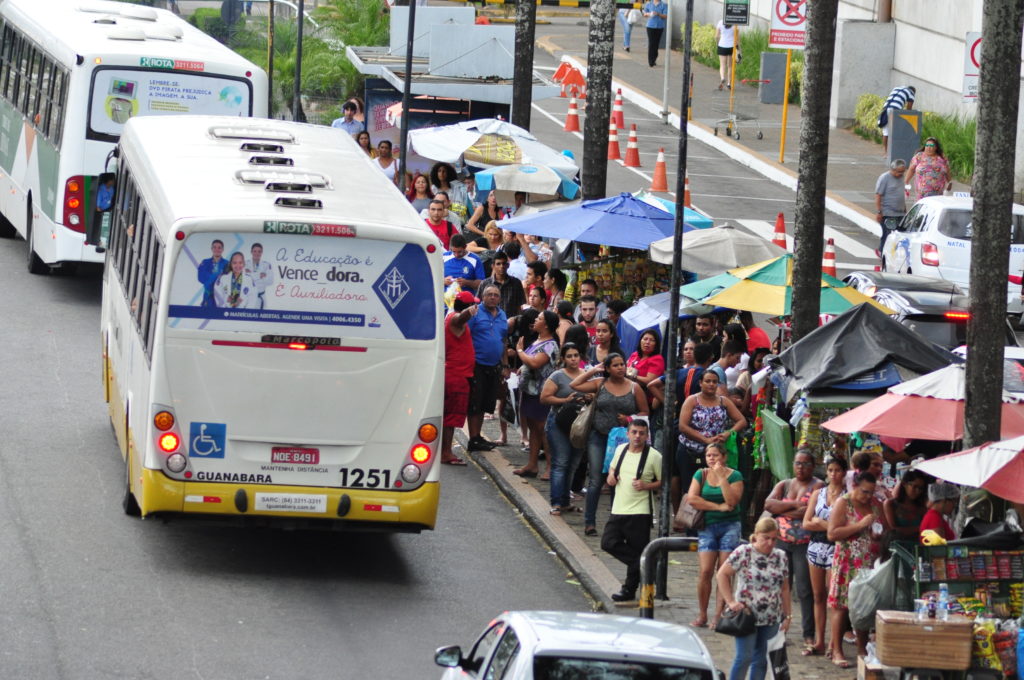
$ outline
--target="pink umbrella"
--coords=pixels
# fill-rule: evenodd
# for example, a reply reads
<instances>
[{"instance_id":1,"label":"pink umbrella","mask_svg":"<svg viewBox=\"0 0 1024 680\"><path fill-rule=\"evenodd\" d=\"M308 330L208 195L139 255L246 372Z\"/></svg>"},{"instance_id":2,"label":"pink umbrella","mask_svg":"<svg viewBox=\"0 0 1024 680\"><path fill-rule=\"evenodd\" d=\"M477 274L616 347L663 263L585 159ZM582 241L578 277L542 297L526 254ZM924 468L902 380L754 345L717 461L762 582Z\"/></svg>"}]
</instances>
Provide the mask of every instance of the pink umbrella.
<instances>
[{"instance_id":1,"label":"pink umbrella","mask_svg":"<svg viewBox=\"0 0 1024 680\"><path fill-rule=\"evenodd\" d=\"M1024 503L1024 436L990 443L977 447L943 456L918 464L916 468L934 476L957 484L984 488L999 497L1015 502Z\"/></svg>"},{"instance_id":2,"label":"pink umbrella","mask_svg":"<svg viewBox=\"0 0 1024 680\"><path fill-rule=\"evenodd\" d=\"M890 388L886 394L823 423L822 427L837 432L847 433L861 431L892 437L949 441L963 438L964 390L964 364L954 364ZM1004 391L1001 415L1001 434L1005 439L1024 435L1024 405L1019 394Z\"/></svg>"}]
</instances>

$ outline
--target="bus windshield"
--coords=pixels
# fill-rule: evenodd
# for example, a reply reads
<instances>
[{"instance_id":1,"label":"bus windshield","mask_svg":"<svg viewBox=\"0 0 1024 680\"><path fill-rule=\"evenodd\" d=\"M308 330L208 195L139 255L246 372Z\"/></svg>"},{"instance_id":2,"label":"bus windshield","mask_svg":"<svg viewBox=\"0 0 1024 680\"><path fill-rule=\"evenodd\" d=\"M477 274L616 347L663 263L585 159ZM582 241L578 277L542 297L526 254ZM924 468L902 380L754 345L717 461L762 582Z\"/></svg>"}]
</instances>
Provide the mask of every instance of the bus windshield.
<instances>
[{"instance_id":1,"label":"bus windshield","mask_svg":"<svg viewBox=\"0 0 1024 680\"><path fill-rule=\"evenodd\" d=\"M89 107L88 134L90 138L113 141L120 136L124 124L131 116L194 114L252 116L252 85L244 79L201 73L183 73L179 71L124 68L112 68L99 68L94 72ZM159 62L168 61L168 67L201 70L204 66L202 62L184 62L168 60L153 60Z\"/></svg>"},{"instance_id":2,"label":"bus windshield","mask_svg":"<svg viewBox=\"0 0 1024 680\"><path fill-rule=\"evenodd\" d=\"M207 232L190 234L178 255L170 289L168 320L171 329L193 329L217 332L242 331L287 335L382 339L429 340L435 337L436 286L425 251L418 245L353 237L357 228L343 225L313 225L267 222L266 231L292 231L303 227L310 234L282 233ZM312 235L316 232L338 234L329 236Z\"/></svg>"}]
</instances>

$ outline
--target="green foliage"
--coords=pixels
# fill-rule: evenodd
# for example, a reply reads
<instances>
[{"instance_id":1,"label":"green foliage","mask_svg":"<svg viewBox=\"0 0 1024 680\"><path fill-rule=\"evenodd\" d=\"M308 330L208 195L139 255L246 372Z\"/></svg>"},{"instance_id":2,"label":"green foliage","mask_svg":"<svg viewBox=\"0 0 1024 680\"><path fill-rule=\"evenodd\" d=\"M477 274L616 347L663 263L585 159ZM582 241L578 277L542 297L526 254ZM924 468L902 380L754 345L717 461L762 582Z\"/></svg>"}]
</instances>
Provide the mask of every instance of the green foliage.
<instances>
[{"instance_id":1,"label":"green foliage","mask_svg":"<svg viewBox=\"0 0 1024 680\"><path fill-rule=\"evenodd\" d=\"M188 18L189 22L220 42L227 45L231 42L233 35L244 29L244 20L240 18L233 28L222 20L219 8L199 8Z\"/></svg>"},{"instance_id":2,"label":"green foliage","mask_svg":"<svg viewBox=\"0 0 1024 680\"><path fill-rule=\"evenodd\" d=\"M974 171L975 144L977 128L976 120L954 115L942 115L927 111L923 113L921 138L934 137L940 141L945 156L955 179L970 184ZM882 137L877 123L885 98L872 93L866 93L858 98L855 114L854 132L865 139L881 143Z\"/></svg>"},{"instance_id":3,"label":"green foliage","mask_svg":"<svg viewBox=\"0 0 1024 680\"><path fill-rule=\"evenodd\" d=\"M740 32L740 46L743 58L736 68L736 81L760 79L760 53L765 52L783 53L786 51L768 47L768 34L765 30L743 28ZM717 71L719 65L714 25L693 23L692 53L694 60ZM803 52L799 50L793 50L790 72L790 102L798 103L804 71ZM685 32L685 24L681 29Z\"/></svg>"}]
</instances>

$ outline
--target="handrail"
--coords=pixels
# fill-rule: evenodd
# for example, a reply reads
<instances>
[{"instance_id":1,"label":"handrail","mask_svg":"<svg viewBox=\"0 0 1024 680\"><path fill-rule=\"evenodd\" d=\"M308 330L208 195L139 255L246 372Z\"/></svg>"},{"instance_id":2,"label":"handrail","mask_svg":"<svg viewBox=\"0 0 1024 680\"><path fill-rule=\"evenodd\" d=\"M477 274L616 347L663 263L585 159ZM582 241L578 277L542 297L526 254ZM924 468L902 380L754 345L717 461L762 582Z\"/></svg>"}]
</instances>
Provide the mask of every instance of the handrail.
<instances>
[{"instance_id":1,"label":"handrail","mask_svg":"<svg viewBox=\"0 0 1024 680\"><path fill-rule=\"evenodd\" d=\"M696 543L698 539L691 537L661 537L653 540L645 547L640 559L641 583L639 605L639 611L642 618L654 619L655 571L658 560L656 558L667 552L676 551L690 551L692 545Z\"/></svg>"}]
</instances>

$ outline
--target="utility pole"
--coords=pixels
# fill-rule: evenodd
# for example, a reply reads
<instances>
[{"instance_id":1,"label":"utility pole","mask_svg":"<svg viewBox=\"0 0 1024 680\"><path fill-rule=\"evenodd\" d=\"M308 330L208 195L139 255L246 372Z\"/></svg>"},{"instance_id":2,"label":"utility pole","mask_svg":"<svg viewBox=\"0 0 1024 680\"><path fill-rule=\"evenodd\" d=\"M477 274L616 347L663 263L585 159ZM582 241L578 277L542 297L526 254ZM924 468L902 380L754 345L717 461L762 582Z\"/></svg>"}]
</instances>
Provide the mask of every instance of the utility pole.
<instances>
[{"instance_id":1,"label":"utility pole","mask_svg":"<svg viewBox=\"0 0 1024 680\"><path fill-rule=\"evenodd\" d=\"M304 0L298 0L296 57L293 87L292 112L292 119L297 122L305 122L305 116L301 106L301 79L303 32L305 11L304 10Z\"/></svg>"},{"instance_id":2,"label":"utility pole","mask_svg":"<svg viewBox=\"0 0 1024 680\"><path fill-rule=\"evenodd\" d=\"M806 72L802 94L802 118L799 141L799 156L794 235L795 242L792 285L792 324L794 342L817 328L820 305L821 265L822 256L829 135L829 116L834 58L838 0L815 0L806 4L808 9L805 56Z\"/></svg>"},{"instance_id":3,"label":"utility pole","mask_svg":"<svg viewBox=\"0 0 1024 680\"><path fill-rule=\"evenodd\" d=\"M268 49L267 62L268 66L267 70L268 80L268 99L267 114L268 118L274 118L274 112L273 108L274 100L273 80L274 66L274 53L275 11L274 0L269 0L268 25Z\"/></svg>"},{"instance_id":4,"label":"utility pole","mask_svg":"<svg viewBox=\"0 0 1024 680\"><path fill-rule=\"evenodd\" d=\"M1015 148L1019 119L1020 59L1024 21L1024 0L985 0L983 6L981 62L978 102L973 211L973 232L970 268L970 317L967 330L966 400L964 418L964 447L971 447L1000 439L1001 392L1003 373L1003 333L997 331L1005 325L1007 282L1010 246L1014 173L1014 156L1006 151Z\"/></svg>"},{"instance_id":5,"label":"utility pole","mask_svg":"<svg viewBox=\"0 0 1024 680\"><path fill-rule=\"evenodd\" d=\"M416 0L411 0L408 4L407 31L407 37L404 80L403 85L402 112L400 123L399 158L397 171L399 172L398 186L401 191L405 192L407 181L407 167L406 163L408 152L409 113L411 106L411 95L412 65L414 52Z\"/></svg>"},{"instance_id":6,"label":"utility pole","mask_svg":"<svg viewBox=\"0 0 1024 680\"><path fill-rule=\"evenodd\" d=\"M603 198L606 194L607 168L607 142L609 127L615 19L616 9L614 0L592 0L590 7L588 47L587 100L584 134L582 181L582 192L585 199Z\"/></svg>"},{"instance_id":7,"label":"utility pole","mask_svg":"<svg viewBox=\"0 0 1024 680\"><path fill-rule=\"evenodd\" d=\"M534 50L536 19L536 0L516 0L515 51L511 119L512 124L529 130L531 118Z\"/></svg>"}]
</instances>

